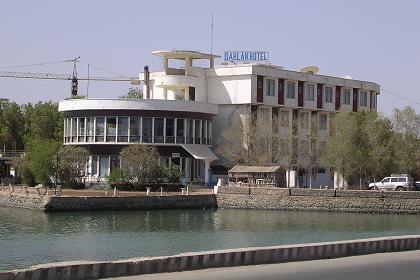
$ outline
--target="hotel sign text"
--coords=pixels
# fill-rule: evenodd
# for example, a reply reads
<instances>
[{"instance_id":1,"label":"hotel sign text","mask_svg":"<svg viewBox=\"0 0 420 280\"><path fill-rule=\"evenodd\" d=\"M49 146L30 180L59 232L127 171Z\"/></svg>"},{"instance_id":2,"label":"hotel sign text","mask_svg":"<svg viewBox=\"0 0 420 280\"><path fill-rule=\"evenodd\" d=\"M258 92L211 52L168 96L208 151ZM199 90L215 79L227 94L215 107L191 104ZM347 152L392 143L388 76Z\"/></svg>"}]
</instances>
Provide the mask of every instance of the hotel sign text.
<instances>
[{"instance_id":1,"label":"hotel sign text","mask_svg":"<svg viewBox=\"0 0 420 280\"><path fill-rule=\"evenodd\" d=\"M224 60L227 62L231 61L232 62L269 62L269 52L265 51L225 51L224 54Z\"/></svg>"}]
</instances>

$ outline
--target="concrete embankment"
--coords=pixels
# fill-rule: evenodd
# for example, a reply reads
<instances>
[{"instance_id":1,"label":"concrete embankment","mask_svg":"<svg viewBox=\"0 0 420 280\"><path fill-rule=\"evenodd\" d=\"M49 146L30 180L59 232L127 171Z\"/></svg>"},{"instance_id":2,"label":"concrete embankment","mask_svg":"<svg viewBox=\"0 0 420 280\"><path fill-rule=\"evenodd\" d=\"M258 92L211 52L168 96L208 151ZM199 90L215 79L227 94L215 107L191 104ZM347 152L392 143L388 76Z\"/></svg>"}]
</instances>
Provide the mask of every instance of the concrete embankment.
<instances>
[{"instance_id":1,"label":"concrete embankment","mask_svg":"<svg viewBox=\"0 0 420 280\"><path fill-rule=\"evenodd\" d=\"M219 208L263 209L266 210L291 210L335 212L360 213L376 213L399 214L420 214L420 192L392 192L370 191L332 190L306 189L256 188L240 187L221 187L217 195L217 203Z\"/></svg>"},{"instance_id":2,"label":"concrete embankment","mask_svg":"<svg viewBox=\"0 0 420 280\"><path fill-rule=\"evenodd\" d=\"M253 248L245 248L203 252L187 253L171 256L153 257L112 261L96 262L82 261L78 262L54 263L35 266L27 269L4 272L0 272L0 280L30 279L35 280L70 280L93 279L156 273L203 269L210 268L265 264L335 258L350 256L389 252L420 250L420 235L414 236L404 236L345 241L280 246Z\"/></svg>"},{"instance_id":3,"label":"concrete embankment","mask_svg":"<svg viewBox=\"0 0 420 280\"><path fill-rule=\"evenodd\" d=\"M4 192L0 194L0 206L23 208L38 209L45 211L78 211L101 210L140 210L163 209L184 209L207 208L216 208L217 206L215 195L169 195L159 196L155 195L151 196L128 196L116 197L68 196L46 196L42 198L35 195L11 194Z\"/></svg>"},{"instance_id":4,"label":"concrete embankment","mask_svg":"<svg viewBox=\"0 0 420 280\"><path fill-rule=\"evenodd\" d=\"M208 194L180 195L166 195L160 196L155 194L148 196L141 194L137 196L126 196L122 195L117 197L101 196L46 196L42 198L34 194L0 192L0 206L39 209L45 211L79 211L102 210L136 210L169 209L220 208L232 208L274 210L290 210L313 211L359 213L415 214L420 214L420 192L391 192L304 189L229 187L220 187L217 195Z\"/></svg>"}]
</instances>

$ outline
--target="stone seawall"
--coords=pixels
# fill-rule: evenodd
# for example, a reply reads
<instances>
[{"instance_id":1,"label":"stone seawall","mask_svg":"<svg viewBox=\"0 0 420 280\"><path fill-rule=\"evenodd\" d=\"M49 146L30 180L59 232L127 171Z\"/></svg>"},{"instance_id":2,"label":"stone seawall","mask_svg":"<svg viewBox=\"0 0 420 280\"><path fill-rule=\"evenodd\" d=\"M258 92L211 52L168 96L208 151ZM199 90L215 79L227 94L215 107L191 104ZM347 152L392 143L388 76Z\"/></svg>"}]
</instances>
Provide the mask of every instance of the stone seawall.
<instances>
[{"instance_id":1,"label":"stone seawall","mask_svg":"<svg viewBox=\"0 0 420 280\"><path fill-rule=\"evenodd\" d=\"M44 204L43 199L38 196L31 195L15 194L10 195L9 193L5 192L0 192L0 206L9 207L23 208L32 209L37 209L41 210L44 208Z\"/></svg>"},{"instance_id":2,"label":"stone seawall","mask_svg":"<svg viewBox=\"0 0 420 280\"><path fill-rule=\"evenodd\" d=\"M314 211L361 213L413 214L420 214L420 192L392 192L370 191L325 190L313 189L296 189L266 188L230 187L220 187L217 196L217 203L219 208L265 209L266 210L291 210Z\"/></svg>"},{"instance_id":3,"label":"stone seawall","mask_svg":"<svg viewBox=\"0 0 420 280\"><path fill-rule=\"evenodd\" d=\"M94 279L156 273L171 272L212 268L279 263L345 257L350 256L389 252L420 250L420 236L405 236L331 242L253 248L243 248L227 250L187 253L171 256L151 257L113 261L95 262L84 261L46 264L36 266L26 269L4 272L0 272L0 280L16 280L20 279L37 280L71 280Z\"/></svg>"},{"instance_id":4,"label":"stone seawall","mask_svg":"<svg viewBox=\"0 0 420 280\"><path fill-rule=\"evenodd\" d=\"M139 210L162 209L184 209L207 208L217 208L216 199L214 195L170 195L166 196L149 196L127 197L49 197L44 200L43 211L77 211L100 210Z\"/></svg>"},{"instance_id":5,"label":"stone seawall","mask_svg":"<svg viewBox=\"0 0 420 280\"><path fill-rule=\"evenodd\" d=\"M184 195L144 196L103 197L95 196L50 196L42 198L32 194L10 194L6 192L0 192L0 206L36 209L47 211L79 211L102 210L135 210L168 209L221 208L232 208L278 210L326 211L331 212L370 213L405 214L420 214L420 192L397 192L332 190L304 189L230 187L220 187L217 195Z\"/></svg>"}]
</instances>

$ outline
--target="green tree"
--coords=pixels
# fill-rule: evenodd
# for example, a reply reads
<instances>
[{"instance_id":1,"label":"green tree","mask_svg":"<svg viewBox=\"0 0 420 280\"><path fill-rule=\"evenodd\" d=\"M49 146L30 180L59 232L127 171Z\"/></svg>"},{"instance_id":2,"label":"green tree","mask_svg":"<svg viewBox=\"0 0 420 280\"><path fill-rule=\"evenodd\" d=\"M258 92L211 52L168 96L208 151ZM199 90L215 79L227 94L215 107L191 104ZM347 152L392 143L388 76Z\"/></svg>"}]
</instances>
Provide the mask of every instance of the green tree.
<instances>
[{"instance_id":1,"label":"green tree","mask_svg":"<svg viewBox=\"0 0 420 280\"><path fill-rule=\"evenodd\" d=\"M258 120L252 114L235 111L230 118L229 125L222 131L217 143L216 152L222 160L233 166L237 164L250 165L269 165L272 159L271 153L273 149L275 154L278 150L271 144L275 143L278 144L277 139L273 139L272 134L272 126L268 121Z\"/></svg>"},{"instance_id":2,"label":"green tree","mask_svg":"<svg viewBox=\"0 0 420 280\"><path fill-rule=\"evenodd\" d=\"M26 141L28 142L32 139L53 139L57 141L62 141L63 129L63 114L58 111L58 104L51 102L40 102L34 105L28 103L25 107L26 135Z\"/></svg>"},{"instance_id":3,"label":"green tree","mask_svg":"<svg viewBox=\"0 0 420 280\"><path fill-rule=\"evenodd\" d=\"M89 153L85 148L69 145L67 146L62 146L58 153L58 168L57 168L60 178L62 182L68 185L80 183L85 171L87 160Z\"/></svg>"},{"instance_id":4,"label":"green tree","mask_svg":"<svg viewBox=\"0 0 420 280\"><path fill-rule=\"evenodd\" d=\"M33 139L28 143L27 147L27 151L25 156L29 167L35 178L37 182L42 184L46 186L51 186L53 183L50 178L54 174L55 168L54 164L58 148L57 142L53 140L39 139Z\"/></svg>"},{"instance_id":5,"label":"green tree","mask_svg":"<svg viewBox=\"0 0 420 280\"><path fill-rule=\"evenodd\" d=\"M14 102L11 103L4 99L0 101L0 143L7 149L13 149L22 150L24 145L24 140L23 142L24 134L24 125L25 121L21 106L20 106Z\"/></svg>"},{"instance_id":6,"label":"green tree","mask_svg":"<svg viewBox=\"0 0 420 280\"><path fill-rule=\"evenodd\" d=\"M408 106L402 109L394 109L391 119L392 123L392 127L395 132L393 138L395 150L395 171L401 173L410 173L413 177L420 176L420 114L417 114L415 110L412 107Z\"/></svg>"},{"instance_id":7,"label":"green tree","mask_svg":"<svg viewBox=\"0 0 420 280\"><path fill-rule=\"evenodd\" d=\"M119 96L121 97L119 98L128 99L143 99L143 91L141 89L134 87L130 87L126 95Z\"/></svg>"},{"instance_id":8,"label":"green tree","mask_svg":"<svg viewBox=\"0 0 420 280\"><path fill-rule=\"evenodd\" d=\"M136 183L145 183L150 176L149 175L158 164L159 154L154 146L139 144L134 144L123 148L120 153L121 161L121 169L123 173L125 178L131 182Z\"/></svg>"}]
</instances>

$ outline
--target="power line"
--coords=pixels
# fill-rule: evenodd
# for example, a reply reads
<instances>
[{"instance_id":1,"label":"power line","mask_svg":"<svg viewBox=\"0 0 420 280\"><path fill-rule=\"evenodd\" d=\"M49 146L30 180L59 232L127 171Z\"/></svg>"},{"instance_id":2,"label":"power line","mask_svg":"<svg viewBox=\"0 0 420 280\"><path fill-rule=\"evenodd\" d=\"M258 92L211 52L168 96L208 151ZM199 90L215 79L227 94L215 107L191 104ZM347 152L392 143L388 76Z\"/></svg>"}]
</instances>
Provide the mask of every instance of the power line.
<instances>
[{"instance_id":1,"label":"power line","mask_svg":"<svg viewBox=\"0 0 420 280\"><path fill-rule=\"evenodd\" d=\"M388 90L382 88L381 91L382 92L384 92L399 98L403 100L407 101L411 103L413 103L419 106L420 106L420 102L410 99L395 93Z\"/></svg>"},{"instance_id":2,"label":"power line","mask_svg":"<svg viewBox=\"0 0 420 280\"><path fill-rule=\"evenodd\" d=\"M116 76L123 78L129 78L128 76L117 73L111 71L98 66L96 66L90 63L79 61L77 61L85 65L96 69L113 75Z\"/></svg>"},{"instance_id":3,"label":"power line","mask_svg":"<svg viewBox=\"0 0 420 280\"><path fill-rule=\"evenodd\" d=\"M63 60L59 61L49 62L39 63L23 65L6 66L4 66L0 67L0 69L17 68L25 67L36 66L48 65L52 64L56 64L68 62L68 60Z\"/></svg>"}]
</instances>

